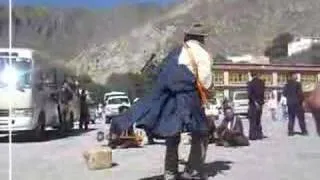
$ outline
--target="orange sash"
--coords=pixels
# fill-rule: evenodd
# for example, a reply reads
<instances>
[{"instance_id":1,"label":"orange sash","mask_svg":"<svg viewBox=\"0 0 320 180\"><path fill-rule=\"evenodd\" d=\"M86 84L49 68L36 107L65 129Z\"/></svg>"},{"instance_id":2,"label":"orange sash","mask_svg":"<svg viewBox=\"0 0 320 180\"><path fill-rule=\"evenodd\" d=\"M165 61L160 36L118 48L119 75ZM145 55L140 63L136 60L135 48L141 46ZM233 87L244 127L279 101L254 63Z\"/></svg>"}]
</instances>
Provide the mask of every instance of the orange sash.
<instances>
[{"instance_id":1,"label":"orange sash","mask_svg":"<svg viewBox=\"0 0 320 180\"><path fill-rule=\"evenodd\" d=\"M196 82L196 88L199 94L201 101L202 106L208 102L209 92L203 85L200 81L199 78L198 66L196 62L193 54L191 51L189 46L185 43L184 42L184 46L186 49L190 58L192 67L194 72L195 72Z\"/></svg>"}]
</instances>

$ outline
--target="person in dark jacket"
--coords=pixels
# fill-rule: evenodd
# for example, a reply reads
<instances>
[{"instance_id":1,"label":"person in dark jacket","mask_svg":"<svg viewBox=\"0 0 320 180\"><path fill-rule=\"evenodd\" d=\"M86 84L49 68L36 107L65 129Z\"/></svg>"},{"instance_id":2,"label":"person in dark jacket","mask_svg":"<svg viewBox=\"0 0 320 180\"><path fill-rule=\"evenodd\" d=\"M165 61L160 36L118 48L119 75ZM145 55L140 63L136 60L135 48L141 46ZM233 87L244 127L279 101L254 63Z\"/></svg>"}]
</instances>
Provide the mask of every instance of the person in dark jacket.
<instances>
[{"instance_id":1,"label":"person in dark jacket","mask_svg":"<svg viewBox=\"0 0 320 180\"><path fill-rule=\"evenodd\" d=\"M87 96L86 98L86 91L84 90L82 90L80 96L80 116L79 129L83 129L88 130L89 118L89 113L88 106L86 100Z\"/></svg>"},{"instance_id":2,"label":"person in dark jacket","mask_svg":"<svg viewBox=\"0 0 320 180\"><path fill-rule=\"evenodd\" d=\"M250 122L249 129L249 139L252 140L262 139L264 136L262 130L261 120L262 110L264 102L265 84L265 82L259 78L257 73L255 72L251 72L252 79L248 84L247 88L248 88L249 108L248 112L249 124Z\"/></svg>"},{"instance_id":3,"label":"person in dark jacket","mask_svg":"<svg viewBox=\"0 0 320 180\"><path fill-rule=\"evenodd\" d=\"M204 164L205 160L208 143L208 121L205 114L204 107L207 93L204 93L203 89L210 90L212 87L212 74L211 69L212 63L212 59L209 54L203 47L205 35L200 33L203 26L199 25L195 25L185 35L185 41L182 46L177 47L172 50L165 59L165 64L158 75L156 83L152 90L151 94L142 98L130 107L132 108L122 116L114 118L111 124L110 131L115 133L120 132L129 127L136 122L136 127L146 129L156 136L166 138L166 147L164 180L175 180L179 178L178 165L179 160L178 155L178 149L180 141L180 135L184 132L190 132L192 137L191 148L188 162L182 175L182 179L193 179L197 178L204 179L208 179Z\"/></svg>"},{"instance_id":4,"label":"person in dark jacket","mask_svg":"<svg viewBox=\"0 0 320 180\"><path fill-rule=\"evenodd\" d=\"M288 113L289 117L288 128L288 135L290 136L294 135L294 125L296 116L297 116L301 130L302 135L307 135L308 133L306 127L305 121L305 117L303 105L304 97L302 89L301 83L297 81L297 76L295 73L291 73L291 79L287 81L287 83L284 88L283 93L284 95L287 99Z\"/></svg>"},{"instance_id":5,"label":"person in dark jacket","mask_svg":"<svg viewBox=\"0 0 320 180\"><path fill-rule=\"evenodd\" d=\"M239 116L235 116L232 108L231 107L227 107L224 109L224 113L225 117L220 125L217 129L218 139L217 145L230 146L248 146L249 142L248 138L244 135L242 122Z\"/></svg>"},{"instance_id":6,"label":"person in dark jacket","mask_svg":"<svg viewBox=\"0 0 320 180\"><path fill-rule=\"evenodd\" d=\"M64 131L65 129L65 127L64 126L67 120L67 115L69 111L71 105L70 104L73 98L73 93L68 83L65 81L62 86L60 92L59 91L60 105L58 107L59 113L59 117L60 123L62 126L61 131Z\"/></svg>"}]
</instances>

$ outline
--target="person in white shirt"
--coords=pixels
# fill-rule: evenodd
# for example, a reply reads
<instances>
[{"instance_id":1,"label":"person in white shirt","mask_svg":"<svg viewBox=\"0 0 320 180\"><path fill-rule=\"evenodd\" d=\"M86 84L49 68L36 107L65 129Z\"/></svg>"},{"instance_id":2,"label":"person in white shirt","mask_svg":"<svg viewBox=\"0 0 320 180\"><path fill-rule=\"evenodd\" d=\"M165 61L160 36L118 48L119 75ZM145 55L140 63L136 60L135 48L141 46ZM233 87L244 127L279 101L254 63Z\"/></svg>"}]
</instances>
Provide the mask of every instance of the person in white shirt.
<instances>
[{"instance_id":1,"label":"person in white shirt","mask_svg":"<svg viewBox=\"0 0 320 180\"><path fill-rule=\"evenodd\" d=\"M271 114L271 119L274 121L278 120L277 119L277 108L278 104L277 99L273 92L271 92L269 101L268 102L269 109Z\"/></svg>"},{"instance_id":2,"label":"person in white shirt","mask_svg":"<svg viewBox=\"0 0 320 180\"><path fill-rule=\"evenodd\" d=\"M281 108L281 113L282 111L281 115L282 115L281 119L286 120L288 119L288 115L287 104L287 100L286 98L282 93L279 104Z\"/></svg>"},{"instance_id":3,"label":"person in white shirt","mask_svg":"<svg viewBox=\"0 0 320 180\"><path fill-rule=\"evenodd\" d=\"M100 121L102 121L103 117L103 107L101 103L99 103L97 108L96 109L96 118Z\"/></svg>"}]
</instances>

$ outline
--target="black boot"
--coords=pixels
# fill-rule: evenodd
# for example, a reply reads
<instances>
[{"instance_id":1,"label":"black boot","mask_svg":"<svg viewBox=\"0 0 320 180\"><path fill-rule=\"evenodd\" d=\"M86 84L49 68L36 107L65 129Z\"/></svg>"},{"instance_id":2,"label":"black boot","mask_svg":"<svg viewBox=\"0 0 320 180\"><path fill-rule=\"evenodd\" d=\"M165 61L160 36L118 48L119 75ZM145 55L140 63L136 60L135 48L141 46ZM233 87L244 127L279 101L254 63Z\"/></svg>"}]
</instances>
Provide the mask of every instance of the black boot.
<instances>
[{"instance_id":1,"label":"black boot","mask_svg":"<svg viewBox=\"0 0 320 180\"><path fill-rule=\"evenodd\" d=\"M294 136L294 133L292 132L288 132L288 136Z\"/></svg>"},{"instance_id":2,"label":"black boot","mask_svg":"<svg viewBox=\"0 0 320 180\"><path fill-rule=\"evenodd\" d=\"M304 130L306 131L302 131L301 135L304 136L308 136L309 135L308 131Z\"/></svg>"}]
</instances>

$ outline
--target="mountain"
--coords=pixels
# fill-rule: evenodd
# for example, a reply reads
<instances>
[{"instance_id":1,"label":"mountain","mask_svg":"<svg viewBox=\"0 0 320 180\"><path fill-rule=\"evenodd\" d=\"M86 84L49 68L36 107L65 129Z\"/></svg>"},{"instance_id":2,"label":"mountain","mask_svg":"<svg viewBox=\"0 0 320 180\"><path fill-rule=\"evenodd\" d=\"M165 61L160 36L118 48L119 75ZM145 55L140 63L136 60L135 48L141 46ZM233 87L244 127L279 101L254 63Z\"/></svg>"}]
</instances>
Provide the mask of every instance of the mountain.
<instances>
[{"instance_id":1,"label":"mountain","mask_svg":"<svg viewBox=\"0 0 320 180\"><path fill-rule=\"evenodd\" d=\"M14 42L15 46L25 46L37 49L41 52L41 57L51 61L60 61L79 74L84 73L88 74L97 82L104 83L114 73L138 72L154 53L157 60L161 60L172 46L176 45L182 39L183 31L195 22L204 23L210 30L210 36L207 42L207 46L213 56L218 53L245 53L262 54L267 46L278 33L289 32L295 34L318 36L320 31L319 16L320 1L316 0L219 0L181 0L169 6L161 6L151 3L145 3L120 6L110 10L94 10L75 8L18 7L14 9L14 31L15 35ZM7 35L7 7L2 6L0 10L0 41L2 45L6 45Z\"/></svg>"}]
</instances>

